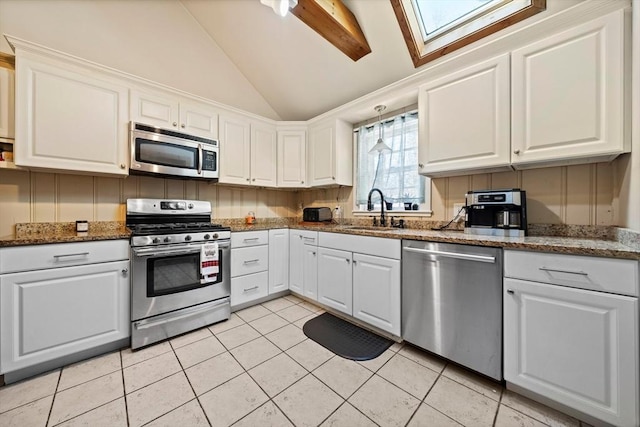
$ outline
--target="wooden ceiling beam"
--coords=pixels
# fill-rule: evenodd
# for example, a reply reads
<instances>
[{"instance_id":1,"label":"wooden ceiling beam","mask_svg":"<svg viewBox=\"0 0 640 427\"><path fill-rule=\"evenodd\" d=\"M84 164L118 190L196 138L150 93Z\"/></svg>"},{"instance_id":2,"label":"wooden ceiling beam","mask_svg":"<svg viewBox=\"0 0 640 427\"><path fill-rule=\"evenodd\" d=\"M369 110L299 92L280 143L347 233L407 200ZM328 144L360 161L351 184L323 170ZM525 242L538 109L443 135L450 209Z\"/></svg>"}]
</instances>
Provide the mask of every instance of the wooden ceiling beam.
<instances>
[{"instance_id":1,"label":"wooden ceiling beam","mask_svg":"<svg viewBox=\"0 0 640 427\"><path fill-rule=\"evenodd\" d=\"M355 62L372 51L353 13L343 4L341 0L298 0L297 6L292 9L291 13L297 17L303 22L336 47Z\"/></svg>"}]
</instances>

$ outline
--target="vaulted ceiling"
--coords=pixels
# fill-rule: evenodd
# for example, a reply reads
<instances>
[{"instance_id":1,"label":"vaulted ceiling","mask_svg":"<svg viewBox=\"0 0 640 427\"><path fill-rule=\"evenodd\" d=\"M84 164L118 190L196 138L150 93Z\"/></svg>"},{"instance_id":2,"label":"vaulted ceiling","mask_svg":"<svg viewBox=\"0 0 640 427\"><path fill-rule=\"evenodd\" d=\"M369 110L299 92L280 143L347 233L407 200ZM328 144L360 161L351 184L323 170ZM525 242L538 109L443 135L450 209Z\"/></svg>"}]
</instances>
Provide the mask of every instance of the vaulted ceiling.
<instances>
[{"instance_id":1,"label":"vaulted ceiling","mask_svg":"<svg viewBox=\"0 0 640 427\"><path fill-rule=\"evenodd\" d=\"M185 7L283 120L306 120L412 74L416 72L408 52L389 0L343 0L357 19L373 52L355 62L290 13L282 18L256 0L180 0Z\"/></svg>"}]
</instances>

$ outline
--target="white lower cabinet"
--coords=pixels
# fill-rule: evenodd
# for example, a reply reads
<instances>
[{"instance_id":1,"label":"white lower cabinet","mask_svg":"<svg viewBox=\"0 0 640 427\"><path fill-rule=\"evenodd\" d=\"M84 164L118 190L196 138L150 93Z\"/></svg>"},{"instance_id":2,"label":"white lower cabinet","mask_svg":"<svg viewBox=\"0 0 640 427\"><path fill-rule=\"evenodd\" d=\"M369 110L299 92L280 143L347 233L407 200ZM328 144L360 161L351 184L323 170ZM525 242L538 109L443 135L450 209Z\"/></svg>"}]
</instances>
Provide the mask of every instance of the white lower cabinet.
<instances>
[{"instance_id":1,"label":"white lower cabinet","mask_svg":"<svg viewBox=\"0 0 640 427\"><path fill-rule=\"evenodd\" d=\"M231 234L231 306L232 310L238 306L267 296L269 292L269 247L268 243L269 235L268 229L258 231L236 232Z\"/></svg>"},{"instance_id":2,"label":"white lower cabinet","mask_svg":"<svg viewBox=\"0 0 640 427\"><path fill-rule=\"evenodd\" d=\"M339 234L340 233L319 233L319 245L317 249L317 286L318 302L397 336L401 336L401 283L400 240Z\"/></svg>"},{"instance_id":3,"label":"white lower cabinet","mask_svg":"<svg viewBox=\"0 0 640 427\"><path fill-rule=\"evenodd\" d=\"M317 275L318 271L318 265L317 246L310 244L303 244L303 261L302 265L303 269L302 279L303 285L303 295L307 298L318 301L318 279Z\"/></svg>"},{"instance_id":4,"label":"white lower cabinet","mask_svg":"<svg viewBox=\"0 0 640 427\"><path fill-rule=\"evenodd\" d=\"M317 248L318 232L305 230L295 230L290 230L289 237L289 289L293 292L317 301Z\"/></svg>"},{"instance_id":5,"label":"white lower cabinet","mask_svg":"<svg viewBox=\"0 0 640 427\"><path fill-rule=\"evenodd\" d=\"M352 315L353 309L353 296L352 267L351 263L352 259L352 253L350 252L320 247L318 250L318 302L326 305L349 315Z\"/></svg>"},{"instance_id":6,"label":"white lower cabinet","mask_svg":"<svg viewBox=\"0 0 640 427\"><path fill-rule=\"evenodd\" d=\"M355 253L353 257L353 316L358 319L398 336L401 334L400 326L401 322L401 264L400 260L372 256Z\"/></svg>"},{"instance_id":7,"label":"white lower cabinet","mask_svg":"<svg viewBox=\"0 0 640 427\"><path fill-rule=\"evenodd\" d=\"M637 426L639 405L638 382L638 304L637 296L627 296L512 278L504 278L504 378L519 389L550 400L604 422L620 426ZM544 259L541 271L549 276L573 281L573 285L580 281L591 282L590 276L597 280L590 257L583 257L585 265L581 268L550 266L550 259ZM505 272L509 271L510 254L505 250ZM537 266L538 259L533 254L528 263ZM561 263L563 257L555 255L556 263ZM637 289L637 261L635 279ZM619 275L613 282L620 281Z\"/></svg>"},{"instance_id":8,"label":"white lower cabinet","mask_svg":"<svg viewBox=\"0 0 640 427\"><path fill-rule=\"evenodd\" d=\"M276 229L274 230L269 230L269 294L271 294L287 290L289 289L289 229Z\"/></svg>"},{"instance_id":9,"label":"white lower cabinet","mask_svg":"<svg viewBox=\"0 0 640 427\"><path fill-rule=\"evenodd\" d=\"M0 337L2 344L0 351L0 373L11 372L129 337L130 311L129 260L121 261L13 273L0 276Z\"/></svg>"}]
</instances>

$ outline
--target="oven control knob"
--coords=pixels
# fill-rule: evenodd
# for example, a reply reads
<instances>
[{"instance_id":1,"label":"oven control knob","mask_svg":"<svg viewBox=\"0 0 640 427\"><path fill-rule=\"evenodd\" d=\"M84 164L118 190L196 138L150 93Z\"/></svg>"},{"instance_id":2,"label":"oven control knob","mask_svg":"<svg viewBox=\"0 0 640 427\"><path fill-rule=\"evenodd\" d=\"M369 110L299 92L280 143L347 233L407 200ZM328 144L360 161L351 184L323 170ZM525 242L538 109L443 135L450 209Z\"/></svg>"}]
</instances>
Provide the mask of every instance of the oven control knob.
<instances>
[{"instance_id":1,"label":"oven control knob","mask_svg":"<svg viewBox=\"0 0 640 427\"><path fill-rule=\"evenodd\" d=\"M205 240L209 239L211 236L209 234L205 234L204 237Z\"/></svg>"},{"instance_id":2,"label":"oven control knob","mask_svg":"<svg viewBox=\"0 0 640 427\"><path fill-rule=\"evenodd\" d=\"M188 235L186 236L185 237L185 241L191 241L192 239L192 237Z\"/></svg>"},{"instance_id":3,"label":"oven control knob","mask_svg":"<svg viewBox=\"0 0 640 427\"><path fill-rule=\"evenodd\" d=\"M156 237L157 238L155 238L151 241L154 243L159 243L160 241L160 239Z\"/></svg>"},{"instance_id":4,"label":"oven control knob","mask_svg":"<svg viewBox=\"0 0 640 427\"><path fill-rule=\"evenodd\" d=\"M194 207L194 205L195 204L192 203L188 204L188 208L191 209L195 208Z\"/></svg>"},{"instance_id":5,"label":"oven control knob","mask_svg":"<svg viewBox=\"0 0 640 427\"><path fill-rule=\"evenodd\" d=\"M214 233L212 237L214 239L218 239L219 235L216 233Z\"/></svg>"},{"instance_id":6,"label":"oven control knob","mask_svg":"<svg viewBox=\"0 0 640 427\"><path fill-rule=\"evenodd\" d=\"M171 241L171 237L165 237L164 240L165 243L167 243Z\"/></svg>"}]
</instances>

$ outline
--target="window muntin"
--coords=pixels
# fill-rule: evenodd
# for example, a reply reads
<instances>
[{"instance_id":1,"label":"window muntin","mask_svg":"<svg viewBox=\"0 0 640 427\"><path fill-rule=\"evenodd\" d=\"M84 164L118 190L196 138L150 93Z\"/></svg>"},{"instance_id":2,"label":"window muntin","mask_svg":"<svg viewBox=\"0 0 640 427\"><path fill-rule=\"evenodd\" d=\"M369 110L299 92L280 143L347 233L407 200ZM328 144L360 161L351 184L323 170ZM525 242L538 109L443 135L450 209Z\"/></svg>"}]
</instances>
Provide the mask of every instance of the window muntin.
<instances>
[{"instance_id":1,"label":"window muntin","mask_svg":"<svg viewBox=\"0 0 640 427\"><path fill-rule=\"evenodd\" d=\"M421 212L430 210L429 190L430 180L418 174L418 112L409 112L383 121L382 126L379 121L371 125L360 127L357 132L356 143L357 150L356 159L356 193L354 199L357 211L366 211L368 193L373 188L378 188L383 192L386 202L392 202L393 210L404 211L404 203L417 203ZM378 139L381 125L383 141L393 150L391 152L373 153L368 153ZM375 192L371 199L375 206L374 210L379 210L380 202L379 195Z\"/></svg>"}]
</instances>

